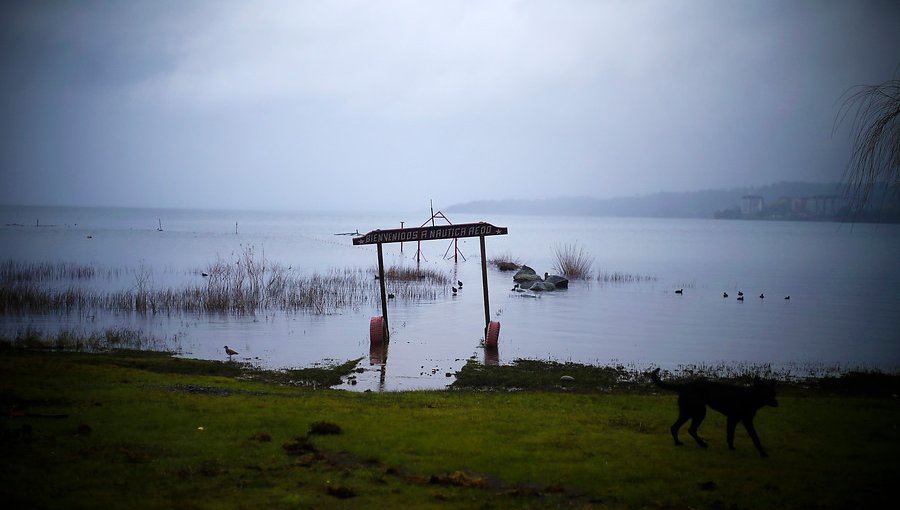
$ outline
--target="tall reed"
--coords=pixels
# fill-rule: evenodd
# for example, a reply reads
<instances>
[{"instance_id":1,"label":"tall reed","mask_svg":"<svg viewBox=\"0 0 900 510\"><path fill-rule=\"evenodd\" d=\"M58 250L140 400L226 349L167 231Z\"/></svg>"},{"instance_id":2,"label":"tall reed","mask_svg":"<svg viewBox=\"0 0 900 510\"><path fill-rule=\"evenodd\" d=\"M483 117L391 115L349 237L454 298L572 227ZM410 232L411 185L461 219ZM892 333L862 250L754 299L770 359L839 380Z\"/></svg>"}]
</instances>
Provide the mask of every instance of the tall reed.
<instances>
[{"instance_id":1,"label":"tall reed","mask_svg":"<svg viewBox=\"0 0 900 510\"><path fill-rule=\"evenodd\" d=\"M7 274L20 274L24 277L4 279L0 285L0 313L54 312L71 313L90 310L129 311L145 314L177 312L253 313L266 309L293 311L307 311L317 314L333 313L342 308L360 306L377 298L379 285L371 270L355 269L336 269L304 275L266 259L263 253L256 252L252 247L245 247L235 260L218 259L201 271L206 275L201 282L192 283L180 288L155 288L152 271L142 264L133 273L133 284L125 290L103 291L90 289L71 283L67 286L48 286L27 275L30 269L43 273L47 268L11 263L3 265ZM448 275L435 270L394 266L386 271L385 282L395 297L409 299L435 299L450 279ZM50 268L51 272L64 270Z\"/></svg>"},{"instance_id":2,"label":"tall reed","mask_svg":"<svg viewBox=\"0 0 900 510\"><path fill-rule=\"evenodd\" d=\"M556 260L554 269L570 279L592 279L594 259L577 243L557 245L554 250Z\"/></svg>"},{"instance_id":3,"label":"tall reed","mask_svg":"<svg viewBox=\"0 0 900 510\"><path fill-rule=\"evenodd\" d=\"M33 262L25 263L6 260L0 264L0 283L6 285L27 282L44 282L66 280L86 281L97 278L114 279L120 277L120 270L107 268L99 268L89 265L67 262Z\"/></svg>"},{"instance_id":4,"label":"tall reed","mask_svg":"<svg viewBox=\"0 0 900 510\"><path fill-rule=\"evenodd\" d=\"M656 281L657 277L653 276L636 274L631 274L619 272L615 272L601 271L598 275L597 280L604 283L631 283L647 281Z\"/></svg>"}]
</instances>

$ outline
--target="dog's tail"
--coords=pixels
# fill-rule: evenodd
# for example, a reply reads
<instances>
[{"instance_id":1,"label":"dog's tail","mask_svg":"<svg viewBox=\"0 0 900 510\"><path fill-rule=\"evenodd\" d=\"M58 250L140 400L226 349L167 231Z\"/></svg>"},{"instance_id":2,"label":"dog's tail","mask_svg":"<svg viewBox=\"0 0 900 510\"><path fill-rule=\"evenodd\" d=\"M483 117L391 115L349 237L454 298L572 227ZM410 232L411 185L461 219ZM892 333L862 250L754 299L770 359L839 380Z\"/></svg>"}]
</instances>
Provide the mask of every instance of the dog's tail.
<instances>
[{"instance_id":1,"label":"dog's tail","mask_svg":"<svg viewBox=\"0 0 900 510\"><path fill-rule=\"evenodd\" d=\"M650 373L650 377L654 384L664 389L674 391L680 391L680 386L674 384L668 383L662 381L659 376L660 368L657 368Z\"/></svg>"}]
</instances>

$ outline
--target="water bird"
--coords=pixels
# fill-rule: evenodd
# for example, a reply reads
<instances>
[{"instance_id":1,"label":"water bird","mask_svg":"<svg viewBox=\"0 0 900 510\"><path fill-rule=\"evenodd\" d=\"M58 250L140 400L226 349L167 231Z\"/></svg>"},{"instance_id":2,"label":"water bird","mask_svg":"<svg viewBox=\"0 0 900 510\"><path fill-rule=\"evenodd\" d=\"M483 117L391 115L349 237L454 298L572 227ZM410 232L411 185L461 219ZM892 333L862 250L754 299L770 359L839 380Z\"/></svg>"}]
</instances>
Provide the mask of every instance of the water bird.
<instances>
[{"instance_id":1,"label":"water bird","mask_svg":"<svg viewBox=\"0 0 900 510\"><path fill-rule=\"evenodd\" d=\"M683 288L675 290L675 294L683 294Z\"/></svg>"},{"instance_id":2,"label":"water bird","mask_svg":"<svg viewBox=\"0 0 900 510\"><path fill-rule=\"evenodd\" d=\"M790 295L788 295L783 298L786 300L790 300Z\"/></svg>"},{"instance_id":3,"label":"water bird","mask_svg":"<svg viewBox=\"0 0 900 510\"><path fill-rule=\"evenodd\" d=\"M224 346L226 354L230 357L231 356L238 355L239 353L230 348L226 345Z\"/></svg>"},{"instance_id":4,"label":"water bird","mask_svg":"<svg viewBox=\"0 0 900 510\"><path fill-rule=\"evenodd\" d=\"M737 300L742 302L744 301L744 297L743 295L739 295L737 298Z\"/></svg>"},{"instance_id":5,"label":"water bird","mask_svg":"<svg viewBox=\"0 0 900 510\"><path fill-rule=\"evenodd\" d=\"M395 298L395 294L391 293L388 293L388 299L393 299Z\"/></svg>"},{"instance_id":6,"label":"water bird","mask_svg":"<svg viewBox=\"0 0 900 510\"><path fill-rule=\"evenodd\" d=\"M201 276L203 277L207 277L209 276L208 273L204 272L201 272Z\"/></svg>"},{"instance_id":7,"label":"water bird","mask_svg":"<svg viewBox=\"0 0 900 510\"><path fill-rule=\"evenodd\" d=\"M728 296L727 292L723 292L723 298L728 298Z\"/></svg>"},{"instance_id":8,"label":"water bird","mask_svg":"<svg viewBox=\"0 0 900 510\"><path fill-rule=\"evenodd\" d=\"M457 288L455 287L451 287L452 293L454 295L458 294L457 293Z\"/></svg>"},{"instance_id":9,"label":"water bird","mask_svg":"<svg viewBox=\"0 0 900 510\"><path fill-rule=\"evenodd\" d=\"M738 295L739 297L743 297L743 295L744 295L742 291L738 291Z\"/></svg>"},{"instance_id":10,"label":"water bird","mask_svg":"<svg viewBox=\"0 0 900 510\"><path fill-rule=\"evenodd\" d=\"M458 280L457 283L457 284L460 290L463 286L463 282L462 282Z\"/></svg>"},{"instance_id":11,"label":"water bird","mask_svg":"<svg viewBox=\"0 0 900 510\"><path fill-rule=\"evenodd\" d=\"M763 293L761 293L759 297L760 299L764 299L765 297Z\"/></svg>"}]
</instances>

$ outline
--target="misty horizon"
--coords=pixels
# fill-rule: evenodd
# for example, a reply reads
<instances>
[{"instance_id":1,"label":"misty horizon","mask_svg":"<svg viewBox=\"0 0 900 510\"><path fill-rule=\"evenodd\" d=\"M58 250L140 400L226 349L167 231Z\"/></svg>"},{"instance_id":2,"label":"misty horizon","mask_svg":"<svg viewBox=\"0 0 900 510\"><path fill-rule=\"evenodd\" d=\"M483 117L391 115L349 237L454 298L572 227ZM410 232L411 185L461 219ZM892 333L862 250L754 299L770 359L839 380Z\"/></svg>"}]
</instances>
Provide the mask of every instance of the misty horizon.
<instances>
[{"instance_id":1,"label":"misty horizon","mask_svg":"<svg viewBox=\"0 0 900 510\"><path fill-rule=\"evenodd\" d=\"M431 208L436 213L440 211L470 213L469 206L511 203L564 203L569 201L576 202L616 202L647 199L669 196L687 196L706 193L723 194L746 193L754 194L781 185L817 188L834 188L835 192L828 195L839 195L844 189L844 183L835 182L821 183L780 182L761 186L721 188L717 189L709 188L676 192L662 191L651 193L638 193L628 196L617 196L604 198L586 195L570 195L550 196L533 199L523 199L509 198L463 201L444 204L437 204L427 199L418 207L406 209L355 209L351 206L337 204L332 208L317 209L284 207L248 207L240 208L218 207L187 207L133 204L129 205L89 205L67 204L26 204L18 203L0 204L0 207L13 208L73 208L167 210L227 211L317 213L375 213L394 212L402 214L426 214ZM806 196L809 194L795 194L789 196Z\"/></svg>"}]
</instances>

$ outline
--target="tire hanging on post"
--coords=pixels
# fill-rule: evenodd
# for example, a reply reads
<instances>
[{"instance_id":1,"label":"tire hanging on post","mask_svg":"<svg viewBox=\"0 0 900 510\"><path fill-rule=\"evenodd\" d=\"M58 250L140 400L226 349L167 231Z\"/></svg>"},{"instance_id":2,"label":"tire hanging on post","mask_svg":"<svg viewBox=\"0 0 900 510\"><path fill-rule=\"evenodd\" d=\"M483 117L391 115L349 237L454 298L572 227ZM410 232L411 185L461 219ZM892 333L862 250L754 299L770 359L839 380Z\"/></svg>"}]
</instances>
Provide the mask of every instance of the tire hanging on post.
<instances>
[{"instance_id":1,"label":"tire hanging on post","mask_svg":"<svg viewBox=\"0 0 900 510\"><path fill-rule=\"evenodd\" d=\"M496 321L491 321L488 325L485 340L485 347L497 347L498 343L500 327L500 323Z\"/></svg>"},{"instance_id":2,"label":"tire hanging on post","mask_svg":"<svg viewBox=\"0 0 900 510\"><path fill-rule=\"evenodd\" d=\"M384 338L384 320L383 316L373 316L370 320L370 345L381 345Z\"/></svg>"}]
</instances>

